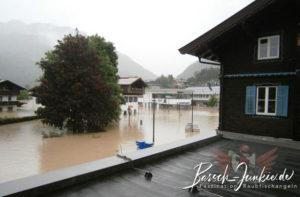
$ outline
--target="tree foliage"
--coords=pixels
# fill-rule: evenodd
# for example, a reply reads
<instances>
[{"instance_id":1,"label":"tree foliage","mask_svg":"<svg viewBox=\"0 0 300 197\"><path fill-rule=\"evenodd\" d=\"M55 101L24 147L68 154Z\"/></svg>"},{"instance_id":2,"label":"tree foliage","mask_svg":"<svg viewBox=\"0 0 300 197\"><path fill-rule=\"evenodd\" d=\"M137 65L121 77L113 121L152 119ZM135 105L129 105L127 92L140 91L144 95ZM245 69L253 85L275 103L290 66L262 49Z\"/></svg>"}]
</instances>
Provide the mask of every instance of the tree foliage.
<instances>
[{"instance_id":1,"label":"tree foliage","mask_svg":"<svg viewBox=\"0 0 300 197\"><path fill-rule=\"evenodd\" d=\"M196 72L193 77L192 77L187 80L188 84L192 86L195 86L199 85L204 84L211 81L218 81L218 76L220 72L220 69L218 68L211 68L207 69L204 69L200 72Z\"/></svg>"},{"instance_id":2,"label":"tree foliage","mask_svg":"<svg viewBox=\"0 0 300 197\"><path fill-rule=\"evenodd\" d=\"M17 96L17 100L24 100L29 99L29 95L28 90L21 90L19 95Z\"/></svg>"},{"instance_id":3,"label":"tree foliage","mask_svg":"<svg viewBox=\"0 0 300 197\"><path fill-rule=\"evenodd\" d=\"M105 40L97 35L89 37L83 36L77 33L75 36L69 35L64 37L62 41L58 41L58 43L53 50L46 53L44 58L42 58L38 64L44 72L40 80L40 85L33 89L33 96L37 96L37 101L41 103L44 107L37 110L37 114L42 116L44 123L61 128L65 127L75 132L82 132L85 130L95 130L104 129L110 122L119 118L121 98L120 95L120 88L117 83L118 79L117 72L117 56L113 44Z\"/></svg>"},{"instance_id":4,"label":"tree foliage","mask_svg":"<svg viewBox=\"0 0 300 197\"><path fill-rule=\"evenodd\" d=\"M161 76L157 78L155 82L162 88L175 88L176 84L175 85L175 80L172 75L168 75L168 76L161 75Z\"/></svg>"},{"instance_id":5,"label":"tree foliage","mask_svg":"<svg viewBox=\"0 0 300 197\"><path fill-rule=\"evenodd\" d=\"M103 74L102 76L105 81L110 85L112 93L112 100L117 101L118 104L125 104L125 100L121 95L120 93L122 92L121 88L118 84L118 80L119 80L117 64L118 64L118 58L114 45L110 42L105 41L105 39L97 35L94 35L89 37L89 45L91 48L96 50L98 55L101 60L101 64L100 69L101 70ZM119 114L120 110L118 112L111 114L115 120L119 118Z\"/></svg>"},{"instance_id":6,"label":"tree foliage","mask_svg":"<svg viewBox=\"0 0 300 197\"><path fill-rule=\"evenodd\" d=\"M213 95L211 95L209 100L208 101L207 105L210 107L213 107L217 105L218 101L218 99Z\"/></svg>"}]
</instances>

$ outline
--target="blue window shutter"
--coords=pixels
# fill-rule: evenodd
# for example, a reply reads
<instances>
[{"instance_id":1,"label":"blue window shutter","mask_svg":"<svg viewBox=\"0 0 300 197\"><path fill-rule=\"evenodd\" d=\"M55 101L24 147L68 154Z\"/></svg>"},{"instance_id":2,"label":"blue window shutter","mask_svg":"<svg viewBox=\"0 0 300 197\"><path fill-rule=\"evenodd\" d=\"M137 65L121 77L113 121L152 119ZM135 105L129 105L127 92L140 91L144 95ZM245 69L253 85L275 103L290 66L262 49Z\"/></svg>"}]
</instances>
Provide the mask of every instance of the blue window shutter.
<instances>
[{"instance_id":1,"label":"blue window shutter","mask_svg":"<svg viewBox=\"0 0 300 197\"><path fill-rule=\"evenodd\" d=\"M246 114L251 115L255 114L256 108L256 86L247 86L246 89L246 97L245 112Z\"/></svg>"},{"instance_id":2,"label":"blue window shutter","mask_svg":"<svg viewBox=\"0 0 300 197\"><path fill-rule=\"evenodd\" d=\"M279 116L287 117L288 113L288 98L289 90L289 86L278 86L277 91L277 100L276 111L276 115Z\"/></svg>"}]
</instances>

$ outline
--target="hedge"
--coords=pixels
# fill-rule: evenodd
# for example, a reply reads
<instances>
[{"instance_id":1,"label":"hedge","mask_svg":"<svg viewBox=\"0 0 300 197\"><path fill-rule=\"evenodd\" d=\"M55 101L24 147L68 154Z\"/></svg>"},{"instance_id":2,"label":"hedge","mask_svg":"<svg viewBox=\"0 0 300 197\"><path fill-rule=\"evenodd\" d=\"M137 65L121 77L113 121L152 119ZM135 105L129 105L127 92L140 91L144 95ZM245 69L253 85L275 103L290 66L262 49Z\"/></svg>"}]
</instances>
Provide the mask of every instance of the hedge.
<instances>
[{"instance_id":1,"label":"hedge","mask_svg":"<svg viewBox=\"0 0 300 197\"><path fill-rule=\"evenodd\" d=\"M33 116L19 117L13 117L9 118L11 117L0 118L0 125L15 123L27 121L39 119L41 119L41 117L39 116L35 116L37 115Z\"/></svg>"}]
</instances>

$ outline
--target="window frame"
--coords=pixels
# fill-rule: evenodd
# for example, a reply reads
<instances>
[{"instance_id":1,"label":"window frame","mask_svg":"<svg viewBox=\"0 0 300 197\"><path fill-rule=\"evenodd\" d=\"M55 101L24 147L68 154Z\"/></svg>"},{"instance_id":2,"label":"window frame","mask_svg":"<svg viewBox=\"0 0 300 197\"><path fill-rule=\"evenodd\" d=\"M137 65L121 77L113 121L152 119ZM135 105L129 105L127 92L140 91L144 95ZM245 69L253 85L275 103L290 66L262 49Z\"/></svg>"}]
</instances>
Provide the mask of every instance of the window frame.
<instances>
[{"instance_id":1,"label":"window frame","mask_svg":"<svg viewBox=\"0 0 300 197\"><path fill-rule=\"evenodd\" d=\"M273 35L261 37L258 38L257 55L257 60L266 60L279 59L280 57L281 38L280 34L276 34L274 35ZM270 56L270 39L274 37L278 37L278 43L277 52L277 56ZM267 39L268 40L267 51L267 57L260 57L260 52L261 48L260 41L264 39Z\"/></svg>"},{"instance_id":2,"label":"window frame","mask_svg":"<svg viewBox=\"0 0 300 197\"><path fill-rule=\"evenodd\" d=\"M276 116L277 112L277 108L278 96L277 98L278 92L278 86L256 86L256 104L255 108L256 115L261 115L272 116ZM269 90L270 88L274 88L276 89L275 102L275 109L274 113L270 113L266 110L268 110L269 98ZM264 112L260 112L258 111L259 95L259 88L265 88L265 93L264 104L265 102L264 108Z\"/></svg>"}]
</instances>

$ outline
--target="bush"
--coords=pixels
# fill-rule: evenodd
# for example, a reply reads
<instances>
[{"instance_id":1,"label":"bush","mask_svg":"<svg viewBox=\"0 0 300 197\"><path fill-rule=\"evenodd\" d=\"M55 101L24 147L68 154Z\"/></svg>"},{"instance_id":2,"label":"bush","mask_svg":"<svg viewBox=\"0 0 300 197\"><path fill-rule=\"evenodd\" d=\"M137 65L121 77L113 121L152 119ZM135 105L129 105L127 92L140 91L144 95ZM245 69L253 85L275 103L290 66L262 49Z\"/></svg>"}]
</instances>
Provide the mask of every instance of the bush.
<instances>
[{"instance_id":1,"label":"bush","mask_svg":"<svg viewBox=\"0 0 300 197\"><path fill-rule=\"evenodd\" d=\"M27 121L39 119L42 117L39 116L29 116L25 117L14 117L10 118L6 117L4 118L0 118L0 125L15 123Z\"/></svg>"},{"instance_id":2,"label":"bush","mask_svg":"<svg viewBox=\"0 0 300 197\"><path fill-rule=\"evenodd\" d=\"M217 98L213 95L212 95L209 100L207 105L210 107L212 107L216 106L218 102Z\"/></svg>"},{"instance_id":3,"label":"bush","mask_svg":"<svg viewBox=\"0 0 300 197\"><path fill-rule=\"evenodd\" d=\"M17 100L25 100L29 99L29 95L28 90L21 90L19 95L17 96Z\"/></svg>"}]
</instances>

